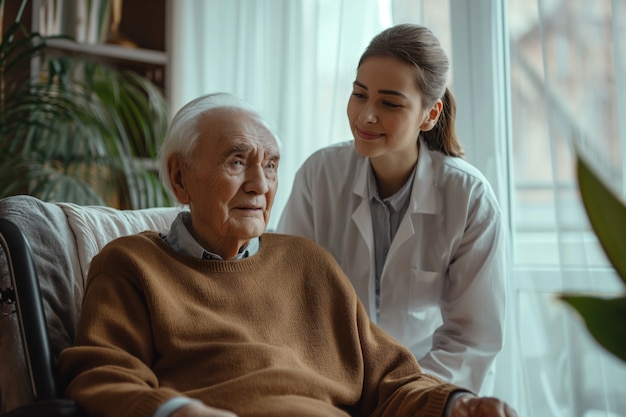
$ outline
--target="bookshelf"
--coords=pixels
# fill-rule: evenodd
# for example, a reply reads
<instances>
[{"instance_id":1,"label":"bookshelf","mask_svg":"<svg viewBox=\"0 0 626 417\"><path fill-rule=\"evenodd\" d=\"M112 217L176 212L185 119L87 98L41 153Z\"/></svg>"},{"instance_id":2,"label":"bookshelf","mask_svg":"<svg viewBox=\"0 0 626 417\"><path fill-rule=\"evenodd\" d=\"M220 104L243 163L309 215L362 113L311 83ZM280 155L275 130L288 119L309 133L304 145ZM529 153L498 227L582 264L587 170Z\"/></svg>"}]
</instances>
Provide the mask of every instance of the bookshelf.
<instances>
[{"instance_id":1,"label":"bookshelf","mask_svg":"<svg viewBox=\"0 0 626 417\"><path fill-rule=\"evenodd\" d=\"M130 69L143 75L162 88L167 96L169 88L169 54L167 48L170 23L168 19L172 0L32 0L32 30L43 35L62 35L72 39L53 39L47 42L55 53L65 55L75 55L121 68Z\"/></svg>"}]
</instances>

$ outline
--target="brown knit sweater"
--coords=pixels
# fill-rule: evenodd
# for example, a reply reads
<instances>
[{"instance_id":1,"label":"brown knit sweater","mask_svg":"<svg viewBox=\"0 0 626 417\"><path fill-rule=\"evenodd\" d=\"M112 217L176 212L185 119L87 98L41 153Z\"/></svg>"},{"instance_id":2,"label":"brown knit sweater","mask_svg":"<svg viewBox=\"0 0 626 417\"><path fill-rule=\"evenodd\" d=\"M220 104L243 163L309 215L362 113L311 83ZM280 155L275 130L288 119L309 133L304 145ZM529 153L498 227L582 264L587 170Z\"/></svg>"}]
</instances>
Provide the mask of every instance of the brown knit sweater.
<instances>
[{"instance_id":1,"label":"brown knit sweater","mask_svg":"<svg viewBox=\"0 0 626 417\"><path fill-rule=\"evenodd\" d=\"M232 261L208 261L185 256L171 250L153 231L122 238L109 244L92 262L75 344L60 354L60 374L69 384L66 393L92 416L128 417L150 417L165 400L181 395L196 398L211 406L231 410L240 416L330 417L335 416L384 416L441 417L449 393L459 388L422 373L412 354L371 322L347 279L331 256L314 243L303 238L274 234L262 235L260 252L250 258Z\"/></svg>"}]
</instances>

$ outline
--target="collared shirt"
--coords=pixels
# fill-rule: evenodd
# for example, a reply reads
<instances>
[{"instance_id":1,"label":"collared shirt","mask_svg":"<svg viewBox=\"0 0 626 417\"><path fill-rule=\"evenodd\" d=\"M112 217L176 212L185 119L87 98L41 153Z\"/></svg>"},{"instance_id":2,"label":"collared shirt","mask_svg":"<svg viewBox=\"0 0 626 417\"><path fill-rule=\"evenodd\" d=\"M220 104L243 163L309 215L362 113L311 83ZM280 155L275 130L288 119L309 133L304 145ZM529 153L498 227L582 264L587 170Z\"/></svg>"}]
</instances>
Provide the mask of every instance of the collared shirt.
<instances>
[{"instance_id":1,"label":"collared shirt","mask_svg":"<svg viewBox=\"0 0 626 417\"><path fill-rule=\"evenodd\" d=\"M191 226L191 216L189 211L181 211L173 222L167 235L161 235L161 238L173 249L178 252L190 256L197 257L201 259L224 260L221 256L205 249L197 242L189 230ZM250 240L247 246L240 248L239 252L234 259L242 259L253 255L257 253L259 249L259 238L257 237Z\"/></svg>"},{"instance_id":2,"label":"collared shirt","mask_svg":"<svg viewBox=\"0 0 626 417\"><path fill-rule=\"evenodd\" d=\"M410 177L398 192L387 198L381 200L378 190L375 175L370 163L368 169L368 192L370 197L370 201L374 241L375 265L375 295L376 317L378 322L380 307L380 279L389 249L392 243L393 239L408 208L414 179L416 174L417 164Z\"/></svg>"}]
</instances>

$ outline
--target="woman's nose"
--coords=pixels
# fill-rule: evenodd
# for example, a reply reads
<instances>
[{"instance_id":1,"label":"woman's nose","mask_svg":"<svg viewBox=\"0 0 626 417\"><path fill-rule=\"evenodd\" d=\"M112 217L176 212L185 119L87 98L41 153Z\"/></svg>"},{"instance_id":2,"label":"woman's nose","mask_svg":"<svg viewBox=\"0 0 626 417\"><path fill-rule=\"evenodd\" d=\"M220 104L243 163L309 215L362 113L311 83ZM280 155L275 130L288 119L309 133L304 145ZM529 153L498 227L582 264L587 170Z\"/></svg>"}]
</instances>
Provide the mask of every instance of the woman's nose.
<instances>
[{"instance_id":1,"label":"woman's nose","mask_svg":"<svg viewBox=\"0 0 626 417\"><path fill-rule=\"evenodd\" d=\"M377 116L375 107L373 105L365 104L361 110L359 116L360 121L364 123L376 123L377 121Z\"/></svg>"}]
</instances>

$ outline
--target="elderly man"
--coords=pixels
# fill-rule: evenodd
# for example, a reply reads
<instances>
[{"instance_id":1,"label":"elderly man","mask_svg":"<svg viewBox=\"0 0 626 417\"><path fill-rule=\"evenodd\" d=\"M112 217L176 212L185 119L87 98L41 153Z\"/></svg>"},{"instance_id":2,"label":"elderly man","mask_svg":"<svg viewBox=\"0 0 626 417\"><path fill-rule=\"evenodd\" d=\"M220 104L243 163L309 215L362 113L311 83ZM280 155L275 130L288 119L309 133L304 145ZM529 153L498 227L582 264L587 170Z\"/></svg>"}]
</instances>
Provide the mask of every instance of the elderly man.
<instances>
[{"instance_id":1,"label":"elderly man","mask_svg":"<svg viewBox=\"0 0 626 417\"><path fill-rule=\"evenodd\" d=\"M173 120L160 156L162 181L188 210L181 211L166 236L152 231L122 238L109 243L91 264L75 346L65 349L60 358L60 372L68 383L67 393L91 416L129 417L336 416L387 416L512 417L516 413L498 399L480 398L422 372L412 354L371 322L349 282L331 256L310 240L293 236L265 233L276 189L279 154L276 138L259 116L235 98L223 93L198 98L182 108Z\"/></svg>"}]
</instances>

